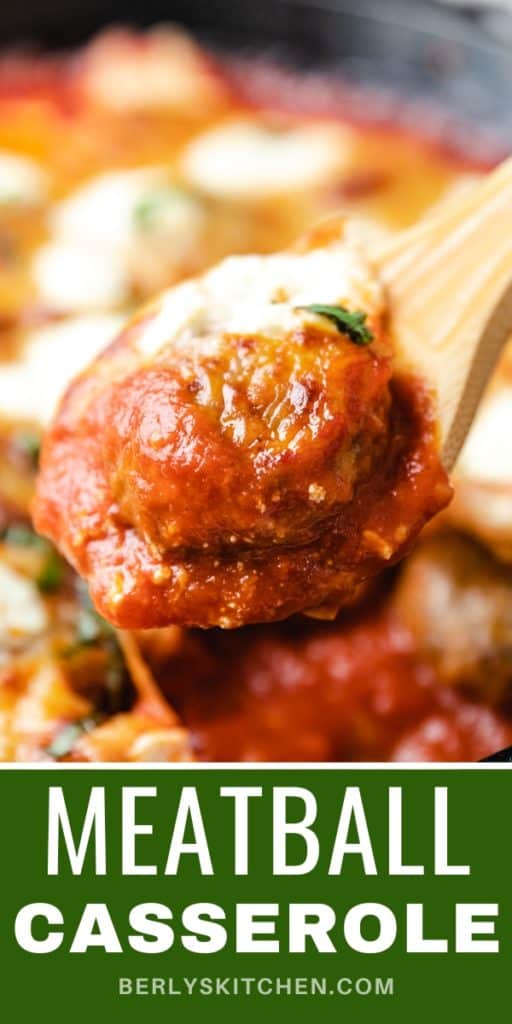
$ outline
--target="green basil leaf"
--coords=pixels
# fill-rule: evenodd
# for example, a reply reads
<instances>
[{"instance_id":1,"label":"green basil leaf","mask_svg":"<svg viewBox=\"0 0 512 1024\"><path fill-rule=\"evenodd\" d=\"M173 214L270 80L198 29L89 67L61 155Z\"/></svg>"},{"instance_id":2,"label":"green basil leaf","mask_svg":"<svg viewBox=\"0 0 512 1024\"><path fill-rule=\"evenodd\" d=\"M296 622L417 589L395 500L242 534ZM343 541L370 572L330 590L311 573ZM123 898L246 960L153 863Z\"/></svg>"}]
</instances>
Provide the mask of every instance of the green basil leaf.
<instances>
[{"instance_id":1,"label":"green basil leaf","mask_svg":"<svg viewBox=\"0 0 512 1024\"><path fill-rule=\"evenodd\" d=\"M169 186L149 193L138 202L133 211L133 217L136 228L143 233L153 231L169 210L176 203L185 200L189 201L189 198L185 192L177 187Z\"/></svg>"},{"instance_id":2,"label":"green basil leaf","mask_svg":"<svg viewBox=\"0 0 512 1024\"><path fill-rule=\"evenodd\" d=\"M14 443L18 448L30 461L35 468L37 468L40 453L41 441L40 435L35 431L24 430L16 433L14 437Z\"/></svg>"},{"instance_id":3,"label":"green basil leaf","mask_svg":"<svg viewBox=\"0 0 512 1024\"><path fill-rule=\"evenodd\" d=\"M64 579L65 567L64 563L54 548L50 548L46 557L43 565L36 579L36 583L39 590L43 593L51 593L57 590L60 586Z\"/></svg>"},{"instance_id":4,"label":"green basil leaf","mask_svg":"<svg viewBox=\"0 0 512 1024\"><path fill-rule=\"evenodd\" d=\"M76 741L85 733L92 731L99 724L99 720L92 716L87 716L79 720L67 724L60 730L46 749L46 753L56 761L68 755L71 751Z\"/></svg>"},{"instance_id":5,"label":"green basil leaf","mask_svg":"<svg viewBox=\"0 0 512 1024\"><path fill-rule=\"evenodd\" d=\"M342 306L318 304L310 304L298 308L327 318L334 323L338 330L346 335L356 344L362 346L369 345L374 339L374 335L366 325L367 315L364 311L351 311Z\"/></svg>"}]
</instances>

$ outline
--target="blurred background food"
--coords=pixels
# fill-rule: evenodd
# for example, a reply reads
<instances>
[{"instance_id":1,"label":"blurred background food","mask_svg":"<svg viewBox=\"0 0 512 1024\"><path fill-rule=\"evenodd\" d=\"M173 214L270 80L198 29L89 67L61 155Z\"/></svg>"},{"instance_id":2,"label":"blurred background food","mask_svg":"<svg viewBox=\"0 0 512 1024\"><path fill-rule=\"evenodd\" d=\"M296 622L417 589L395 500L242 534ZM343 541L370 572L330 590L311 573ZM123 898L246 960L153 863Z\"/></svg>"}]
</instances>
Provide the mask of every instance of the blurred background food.
<instances>
[{"instance_id":1,"label":"blurred background food","mask_svg":"<svg viewBox=\"0 0 512 1024\"><path fill-rule=\"evenodd\" d=\"M402 566L378 584L360 588L355 605L328 624L295 619L279 626L203 632L172 628L133 636L129 645L97 615L81 582L30 525L30 503L41 434L68 382L111 339L131 310L161 288L184 279L228 254L279 250L323 215L349 212L366 244L426 217L456 191L468 189L512 146L512 72L507 51L487 35L480 7L461 20L427 4L386 3L340 4L338 12L291 1L233 11L217 0L206 15L203 35L160 23L145 30L107 27L76 51L20 47L30 23L9 3L0 16L13 40L0 59L0 758L4 760L474 760L512 742L512 343L504 354L455 471L455 499ZM43 2L33 4L31 27L46 44L78 43L98 20L86 2L72 24ZM200 30L199 6L175 4L173 14Z\"/></svg>"}]
</instances>

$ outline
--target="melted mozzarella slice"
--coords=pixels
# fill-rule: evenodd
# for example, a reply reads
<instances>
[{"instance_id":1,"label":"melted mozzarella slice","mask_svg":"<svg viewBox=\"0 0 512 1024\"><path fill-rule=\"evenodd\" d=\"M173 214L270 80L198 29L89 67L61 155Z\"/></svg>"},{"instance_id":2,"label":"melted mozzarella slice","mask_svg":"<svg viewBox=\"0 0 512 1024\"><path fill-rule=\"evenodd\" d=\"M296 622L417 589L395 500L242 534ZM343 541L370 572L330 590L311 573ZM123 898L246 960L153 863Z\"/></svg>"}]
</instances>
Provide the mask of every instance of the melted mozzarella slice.
<instances>
[{"instance_id":1,"label":"melted mozzarella slice","mask_svg":"<svg viewBox=\"0 0 512 1024\"><path fill-rule=\"evenodd\" d=\"M130 292L130 281L122 262L113 251L87 245L56 241L42 246L35 255L33 263L33 276L39 297L52 309L64 312L84 312L110 309L121 305L128 299Z\"/></svg>"},{"instance_id":2,"label":"melted mozzarella slice","mask_svg":"<svg viewBox=\"0 0 512 1024\"><path fill-rule=\"evenodd\" d=\"M162 27L148 32L145 37L135 36L124 30L114 30L103 35L89 47L84 64L84 85L89 97L99 104L120 112L155 110L172 108L190 116L216 105L224 90L219 78L212 72L200 49L186 34L174 29Z\"/></svg>"},{"instance_id":3,"label":"melted mozzarella slice","mask_svg":"<svg viewBox=\"0 0 512 1024\"><path fill-rule=\"evenodd\" d=\"M161 296L153 318L149 320L137 339L137 347L143 355L153 357L168 345L187 348L196 334L201 335L201 345L211 344L213 354L224 333L245 334L262 334L268 337L282 338L308 320L316 320L315 315L300 308L315 303L338 305L371 313L380 309L382 298L380 287L361 252L355 245L336 243L324 248L315 249L305 253L285 253L269 256L245 256L228 258L200 278L169 290ZM336 331L336 326L322 317L322 329Z\"/></svg>"},{"instance_id":4,"label":"melted mozzarella slice","mask_svg":"<svg viewBox=\"0 0 512 1024\"><path fill-rule=\"evenodd\" d=\"M62 395L71 379L85 367L114 336L122 323L122 318L112 315L82 317L34 330L27 335L17 361L0 362L0 414L7 419L35 421L43 426L49 422Z\"/></svg>"},{"instance_id":5,"label":"melted mozzarella slice","mask_svg":"<svg viewBox=\"0 0 512 1024\"><path fill-rule=\"evenodd\" d=\"M5 643L27 636L34 636L44 631L47 625L47 613L43 602L35 587L34 583L5 565L0 563L0 641Z\"/></svg>"},{"instance_id":6,"label":"melted mozzarella slice","mask_svg":"<svg viewBox=\"0 0 512 1024\"><path fill-rule=\"evenodd\" d=\"M205 214L203 205L190 193L173 185L167 168L153 167L138 170L111 172L94 178L56 206L51 223L53 238L35 254L33 273L38 292L45 302L58 310L78 312L116 308L127 302L133 288L141 288L143 293L156 291L181 271L200 250Z\"/></svg>"},{"instance_id":7,"label":"melted mozzarella slice","mask_svg":"<svg viewBox=\"0 0 512 1024\"><path fill-rule=\"evenodd\" d=\"M165 188L168 182L168 174L165 168L152 167L126 171L113 171L97 176L86 183L55 207L52 219L52 228L55 235L65 240L90 244L103 244L111 248L118 248L130 243L137 228L137 212L154 192Z\"/></svg>"},{"instance_id":8,"label":"melted mozzarella slice","mask_svg":"<svg viewBox=\"0 0 512 1024\"><path fill-rule=\"evenodd\" d=\"M200 191L219 197L250 201L322 186L335 179L346 161L349 144L346 131L340 125L318 124L293 127L286 130L277 130L248 121L240 120L221 125L204 133L191 142L184 152L181 163L183 177Z\"/></svg>"},{"instance_id":9,"label":"melted mozzarella slice","mask_svg":"<svg viewBox=\"0 0 512 1024\"><path fill-rule=\"evenodd\" d=\"M457 470L460 475L484 482L503 484L512 484L512 388L503 388L491 394L483 406L472 428L459 458Z\"/></svg>"},{"instance_id":10,"label":"melted mozzarella slice","mask_svg":"<svg viewBox=\"0 0 512 1024\"><path fill-rule=\"evenodd\" d=\"M45 173L36 162L26 157L15 155L11 153L0 151L0 208L4 205L30 205L40 203L45 199L47 191L47 182Z\"/></svg>"}]
</instances>

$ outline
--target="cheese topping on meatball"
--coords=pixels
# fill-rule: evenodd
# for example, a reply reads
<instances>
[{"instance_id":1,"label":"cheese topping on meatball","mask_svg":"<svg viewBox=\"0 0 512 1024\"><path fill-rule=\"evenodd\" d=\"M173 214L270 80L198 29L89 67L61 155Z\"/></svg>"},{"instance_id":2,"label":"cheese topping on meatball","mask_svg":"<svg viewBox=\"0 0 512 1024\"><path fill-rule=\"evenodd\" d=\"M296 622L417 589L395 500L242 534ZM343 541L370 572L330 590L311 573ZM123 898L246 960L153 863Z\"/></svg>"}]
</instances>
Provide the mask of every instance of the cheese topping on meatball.
<instances>
[{"instance_id":1,"label":"cheese topping on meatball","mask_svg":"<svg viewBox=\"0 0 512 1024\"><path fill-rule=\"evenodd\" d=\"M325 304L348 306L366 311L367 315L380 315L383 304L382 292L378 283L370 274L368 265L358 247L335 243L327 249L315 249L306 253L290 253L267 256L230 257L198 280L187 282L163 295L155 312L138 336L136 344L140 354L154 359L164 347L181 347L186 351L196 339L203 346L207 334L210 352L222 347L225 334L261 334L268 338L281 339L309 324L318 326L318 318L304 308L320 301ZM336 325L322 317L322 331L339 337Z\"/></svg>"}]
</instances>

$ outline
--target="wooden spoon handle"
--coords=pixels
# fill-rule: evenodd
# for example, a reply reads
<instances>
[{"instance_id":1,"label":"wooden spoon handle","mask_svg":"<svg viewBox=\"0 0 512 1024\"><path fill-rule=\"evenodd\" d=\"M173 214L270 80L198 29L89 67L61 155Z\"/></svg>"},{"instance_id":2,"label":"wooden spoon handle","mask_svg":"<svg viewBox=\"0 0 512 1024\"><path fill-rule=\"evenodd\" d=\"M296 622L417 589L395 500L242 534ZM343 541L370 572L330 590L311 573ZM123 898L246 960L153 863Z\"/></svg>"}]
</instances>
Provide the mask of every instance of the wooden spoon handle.
<instances>
[{"instance_id":1,"label":"wooden spoon handle","mask_svg":"<svg viewBox=\"0 0 512 1024\"><path fill-rule=\"evenodd\" d=\"M457 197L436 216L430 217L417 227L384 244L376 256L377 267L388 291L397 350L403 365L417 368L436 391L444 463L450 470L462 445L495 362L512 329L512 157L464 196Z\"/></svg>"}]
</instances>

